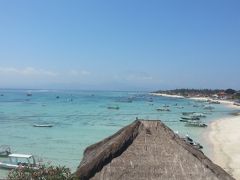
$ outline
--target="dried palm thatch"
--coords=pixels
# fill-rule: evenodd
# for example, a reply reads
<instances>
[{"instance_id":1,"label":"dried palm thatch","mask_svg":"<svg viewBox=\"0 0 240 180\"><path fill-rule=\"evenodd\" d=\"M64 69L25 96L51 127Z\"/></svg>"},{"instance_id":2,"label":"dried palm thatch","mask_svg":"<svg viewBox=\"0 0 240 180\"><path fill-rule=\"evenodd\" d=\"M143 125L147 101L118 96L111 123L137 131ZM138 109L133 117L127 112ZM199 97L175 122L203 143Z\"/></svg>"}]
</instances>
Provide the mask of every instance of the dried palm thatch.
<instances>
[{"instance_id":1,"label":"dried palm thatch","mask_svg":"<svg viewBox=\"0 0 240 180\"><path fill-rule=\"evenodd\" d=\"M120 130L115 134L94 145L90 146L85 150L83 159L75 174L81 180L91 179L96 180L115 180L119 179L128 180L142 180L148 179L155 180L160 179L165 180L169 179L176 180L185 180L189 179L200 180L213 180L217 179L226 180L230 180L234 179L220 167L216 165L201 152L185 142L169 128L159 121L142 121L136 121Z\"/></svg>"}]
</instances>

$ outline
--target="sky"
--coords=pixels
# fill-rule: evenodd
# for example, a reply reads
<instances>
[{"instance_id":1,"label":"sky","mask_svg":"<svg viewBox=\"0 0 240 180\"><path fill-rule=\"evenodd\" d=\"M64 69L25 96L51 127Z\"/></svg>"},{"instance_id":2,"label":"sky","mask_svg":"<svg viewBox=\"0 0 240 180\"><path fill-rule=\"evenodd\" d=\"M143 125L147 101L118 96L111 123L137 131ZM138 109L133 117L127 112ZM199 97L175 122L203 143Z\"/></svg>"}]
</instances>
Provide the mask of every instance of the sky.
<instances>
[{"instance_id":1,"label":"sky","mask_svg":"<svg viewBox=\"0 0 240 180\"><path fill-rule=\"evenodd\" d=\"M203 0L199 1L187 0L123 0L119 1L109 0L90 0L86 1L80 0L43 0L39 1L27 0L0 0L0 88L65 89L106 90L150 90L184 88L229 88L240 89L240 10L240 0Z\"/></svg>"}]
</instances>

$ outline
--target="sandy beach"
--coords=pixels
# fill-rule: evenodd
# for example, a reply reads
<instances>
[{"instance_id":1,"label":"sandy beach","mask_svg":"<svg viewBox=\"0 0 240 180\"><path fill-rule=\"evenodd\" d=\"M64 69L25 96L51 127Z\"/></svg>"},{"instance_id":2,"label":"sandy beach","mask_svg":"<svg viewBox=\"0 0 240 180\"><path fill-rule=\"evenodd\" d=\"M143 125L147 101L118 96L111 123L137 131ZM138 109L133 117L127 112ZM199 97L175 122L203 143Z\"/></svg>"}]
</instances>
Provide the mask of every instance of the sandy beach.
<instances>
[{"instance_id":1,"label":"sandy beach","mask_svg":"<svg viewBox=\"0 0 240 180\"><path fill-rule=\"evenodd\" d=\"M208 134L209 139L211 143L213 146L213 158L212 160L217 164L223 168L232 175L235 179L240 179L240 135L239 131L240 123L240 116L231 117L215 121L210 124L210 130Z\"/></svg>"},{"instance_id":2,"label":"sandy beach","mask_svg":"<svg viewBox=\"0 0 240 180\"><path fill-rule=\"evenodd\" d=\"M188 99L190 99L200 101L216 101L220 102L220 103L225 105L226 106L230 108L236 109L240 109L240 106L238 106L234 105L234 102L229 100L215 100L211 98L205 97L192 97Z\"/></svg>"},{"instance_id":3,"label":"sandy beach","mask_svg":"<svg viewBox=\"0 0 240 180\"><path fill-rule=\"evenodd\" d=\"M150 93L150 95L159 96L167 97L178 98L185 98L182 96L176 95L172 95L160 93Z\"/></svg>"},{"instance_id":4,"label":"sandy beach","mask_svg":"<svg viewBox=\"0 0 240 180\"><path fill-rule=\"evenodd\" d=\"M238 106L234 105L234 102L229 100L217 100L207 97L191 97L187 99L190 99L198 101L217 101L226 106L230 108L239 109L240 109L240 106ZM150 93L150 95L159 96L169 97L176 98L185 98L184 96L174 95L165 94L161 93Z\"/></svg>"},{"instance_id":5,"label":"sandy beach","mask_svg":"<svg viewBox=\"0 0 240 180\"><path fill-rule=\"evenodd\" d=\"M208 140L211 145L213 149L211 158L213 162L217 164L223 168L235 178L239 180L240 180L240 135L239 131L240 123L240 115L238 116L231 116L227 118L219 119L213 122L209 125L209 129L207 133ZM238 106L234 105L234 102L227 100L216 100L218 101L225 106L226 106L233 109L239 109L240 111L240 106ZM204 101L213 100L213 99L205 97L192 97L188 99L190 99L200 101ZM185 97L174 95L160 94L156 93L152 93L152 95L156 95L168 97L179 98L183 98Z\"/></svg>"},{"instance_id":6,"label":"sandy beach","mask_svg":"<svg viewBox=\"0 0 240 180\"><path fill-rule=\"evenodd\" d=\"M235 178L240 180L240 135L239 131L240 123L240 116L233 116L227 118L219 119L213 122L209 125L209 130L207 134L207 136L209 139L209 143L212 145L213 149L212 156L212 160L217 164L223 168ZM216 100L218 101L222 104L230 108L235 109L239 109L240 111L240 106L238 106L234 105L234 102L227 100ZM189 99L204 101L212 100L214 99L203 97L193 97Z\"/></svg>"}]
</instances>

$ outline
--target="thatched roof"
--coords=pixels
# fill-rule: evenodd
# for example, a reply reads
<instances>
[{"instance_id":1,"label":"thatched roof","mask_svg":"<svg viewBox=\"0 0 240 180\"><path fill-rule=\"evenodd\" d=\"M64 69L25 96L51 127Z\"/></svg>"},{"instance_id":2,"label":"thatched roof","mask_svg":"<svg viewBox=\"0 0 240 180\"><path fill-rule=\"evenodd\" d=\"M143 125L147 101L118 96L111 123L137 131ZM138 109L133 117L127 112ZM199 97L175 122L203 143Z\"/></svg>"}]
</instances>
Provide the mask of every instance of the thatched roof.
<instances>
[{"instance_id":1,"label":"thatched roof","mask_svg":"<svg viewBox=\"0 0 240 180\"><path fill-rule=\"evenodd\" d=\"M81 180L89 179L98 180L114 180L119 179L138 180L149 179L153 180L160 179L166 180L167 179L184 180L188 179L201 180L213 180L217 179L226 180L234 179L222 169L216 165L201 152L185 142L169 128L159 121L136 121L131 124L123 128L115 134L94 145L90 146L85 150L83 159L75 174Z\"/></svg>"}]
</instances>

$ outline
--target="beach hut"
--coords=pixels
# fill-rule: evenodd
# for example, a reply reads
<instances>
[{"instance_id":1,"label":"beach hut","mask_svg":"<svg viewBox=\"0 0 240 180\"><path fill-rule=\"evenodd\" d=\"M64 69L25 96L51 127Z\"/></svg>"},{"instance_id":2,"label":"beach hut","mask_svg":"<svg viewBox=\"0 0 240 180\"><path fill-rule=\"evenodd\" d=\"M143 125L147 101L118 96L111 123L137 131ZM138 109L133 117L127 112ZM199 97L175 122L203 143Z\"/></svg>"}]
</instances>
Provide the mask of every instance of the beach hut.
<instances>
[{"instance_id":1,"label":"beach hut","mask_svg":"<svg viewBox=\"0 0 240 180\"><path fill-rule=\"evenodd\" d=\"M190 179L199 180L215 180L219 179L224 180L234 179L220 167L215 164L200 151L187 143L160 121L150 121L136 120L135 122L123 128L113 135L95 144L90 146L85 150L83 158L75 174L81 180L89 179L96 180L113 180L117 179L128 180L143 180L147 179L156 180L169 180L167 179L182 180Z\"/></svg>"}]
</instances>

